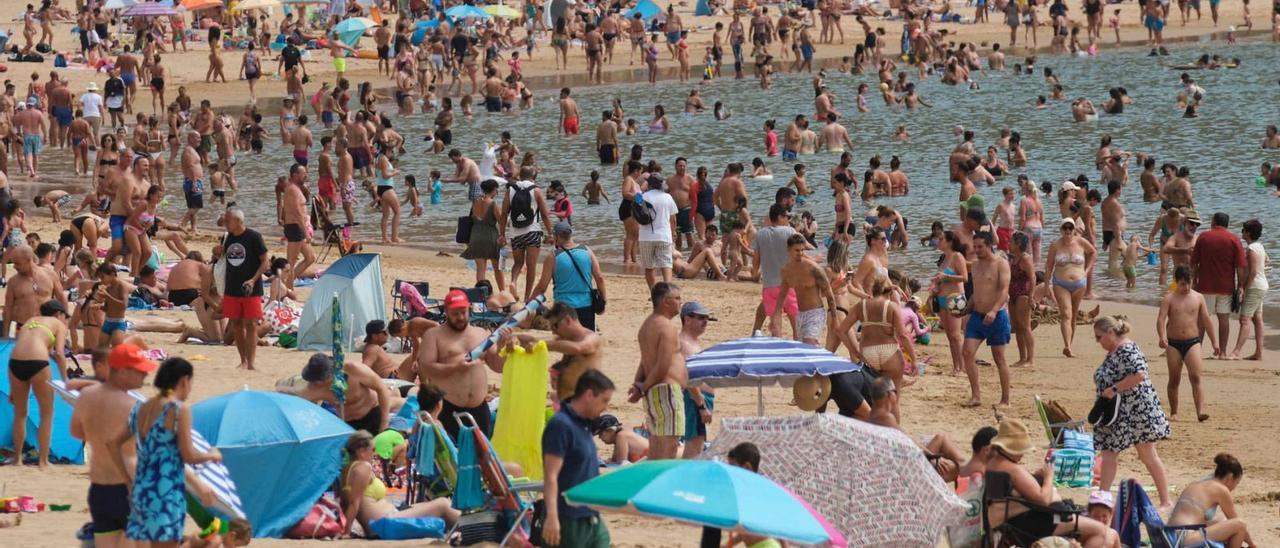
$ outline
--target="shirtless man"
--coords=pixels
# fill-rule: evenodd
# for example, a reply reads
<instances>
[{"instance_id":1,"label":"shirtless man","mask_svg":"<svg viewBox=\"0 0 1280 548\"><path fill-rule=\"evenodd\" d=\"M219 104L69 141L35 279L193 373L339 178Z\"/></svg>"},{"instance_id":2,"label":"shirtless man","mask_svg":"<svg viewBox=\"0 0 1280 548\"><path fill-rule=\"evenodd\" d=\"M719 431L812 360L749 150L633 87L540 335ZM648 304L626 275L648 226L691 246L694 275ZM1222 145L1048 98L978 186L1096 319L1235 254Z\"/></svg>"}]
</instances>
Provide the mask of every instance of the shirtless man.
<instances>
[{"instance_id":1,"label":"shirtless man","mask_svg":"<svg viewBox=\"0 0 1280 548\"><path fill-rule=\"evenodd\" d=\"M683 157L678 157L674 164L674 173L666 179L667 190L677 205L676 222L676 232L675 245L677 249L691 249L693 246L695 229L693 219L692 203L690 193L694 181L693 177L687 174L687 160Z\"/></svg>"},{"instance_id":2,"label":"shirtless man","mask_svg":"<svg viewBox=\"0 0 1280 548\"><path fill-rule=\"evenodd\" d=\"M125 84L126 92L125 102L126 112L132 114L133 101L137 91L137 83L139 76L138 72L139 68L139 62L137 58L131 54L131 46L125 45L122 52L117 58L115 62L115 66L119 71L120 77Z\"/></svg>"},{"instance_id":3,"label":"shirtless man","mask_svg":"<svg viewBox=\"0 0 1280 548\"><path fill-rule=\"evenodd\" d=\"M602 33L592 24L586 25L586 32L583 38L584 48L587 61L587 75L589 83L603 84L602 76L604 41ZM668 21L668 30L670 27L670 21ZM669 43L669 48L673 45Z\"/></svg>"},{"instance_id":4,"label":"shirtless man","mask_svg":"<svg viewBox=\"0 0 1280 548\"><path fill-rule=\"evenodd\" d=\"M336 191L346 219L346 228L355 225L354 208L356 200L356 184L354 180L354 160L348 150L348 140L344 137L338 137L335 141L335 157L337 161L336 177L335 181Z\"/></svg>"},{"instance_id":5,"label":"shirtless man","mask_svg":"<svg viewBox=\"0 0 1280 548\"><path fill-rule=\"evenodd\" d=\"M818 346L825 339L828 313L834 315L835 307L835 298L824 269L806 255L808 243L804 236L797 233L790 236L787 240L787 250L790 261L782 267L779 295L787 295L790 290L794 289L799 311L796 316L797 326L795 338L807 344ZM784 306L775 306L771 319L771 325L780 326L779 318L783 311ZM826 303L825 311L822 303L825 299Z\"/></svg>"},{"instance_id":6,"label":"shirtless man","mask_svg":"<svg viewBox=\"0 0 1280 548\"><path fill-rule=\"evenodd\" d=\"M354 429L380 433L388 427L390 416L403 402L394 396L374 371L364 364L349 361L344 365L347 381L346 400L340 407L344 421ZM334 371L334 360L327 355L318 353L312 355L302 371L302 378L308 384L295 390L293 394L313 402L327 402L338 405L332 390Z\"/></svg>"},{"instance_id":7,"label":"shirtless man","mask_svg":"<svg viewBox=\"0 0 1280 548\"><path fill-rule=\"evenodd\" d=\"M618 125L613 119L611 111L603 111L602 118L602 122L597 126L596 145L599 158L602 165L610 165L618 163Z\"/></svg>"},{"instance_id":8,"label":"shirtless man","mask_svg":"<svg viewBox=\"0 0 1280 548\"><path fill-rule=\"evenodd\" d=\"M782 155L782 161L796 161L801 145L802 134L803 132L801 127L806 120L804 115L797 115L792 122L787 128L784 134L784 141Z\"/></svg>"},{"instance_id":9,"label":"shirtless man","mask_svg":"<svg viewBox=\"0 0 1280 548\"><path fill-rule=\"evenodd\" d=\"M821 131L819 136L820 146L829 152L840 153L853 150L853 146L848 132L846 128L837 122L838 116L835 112L828 112L825 117L827 122Z\"/></svg>"},{"instance_id":10,"label":"shirtless man","mask_svg":"<svg viewBox=\"0 0 1280 548\"><path fill-rule=\"evenodd\" d=\"M1109 252L1108 261L1108 272L1117 271L1119 262L1123 259L1123 251L1126 239L1124 235L1127 225L1125 210L1120 199L1122 185L1117 181L1113 180L1107 183L1108 195L1101 203L1102 229L1102 247Z\"/></svg>"},{"instance_id":11,"label":"shirtless man","mask_svg":"<svg viewBox=\"0 0 1280 548\"><path fill-rule=\"evenodd\" d=\"M1268 125L1266 129L1265 137L1262 143L1262 149L1280 149L1280 133L1277 129L1277 125Z\"/></svg>"},{"instance_id":12,"label":"shirtless man","mask_svg":"<svg viewBox=\"0 0 1280 548\"><path fill-rule=\"evenodd\" d=\"M296 122L296 126L290 134L290 140L292 145L293 157L296 163L305 167L309 165L309 150L313 144L313 135L310 129L306 127L308 119L306 115L300 115Z\"/></svg>"},{"instance_id":13,"label":"shirtless man","mask_svg":"<svg viewBox=\"0 0 1280 548\"><path fill-rule=\"evenodd\" d=\"M10 323L14 323L20 328L29 319L39 314L40 305L51 299L56 299L66 307L67 303L58 275L50 268L37 266L35 252L25 244L11 249L6 255L8 260L12 260L16 274L8 280L8 284L4 297L4 308L0 313L0 337L8 336Z\"/></svg>"},{"instance_id":14,"label":"shirtless man","mask_svg":"<svg viewBox=\"0 0 1280 548\"><path fill-rule=\"evenodd\" d=\"M1016 218L1014 211L1016 195L1012 187L1005 186L1002 190L1002 200L994 208L993 215L996 226L997 248L1003 251L1008 251L1014 230Z\"/></svg>"},{"instance_id":15,"label":"shirtless man","mask_svg":"<svg viewBox=\"0 0 1280 548\"><path fill-rule=\"evenodd\" d=\"M1157 202L1163 200L1163 190L1160 180L1155 173L1155 168L1156 160L1152 157L1148 156L1141 159L1143 168L1139 178L1140 185L1143 193L1143 202L1148 203Z\"/></svg>"},{"instance_id":16,"label":"shirtless man","mask_svg":"<svg viewBox=\"0 0 1280 548\"><path fill-rule=\"evenodd\" d=\"M231 125L222 115L214 118L213 129L213 139L218 158L219 170L226 175L229 184L234 191L238 189L235 176L235 168L237 161L234 150L234 136L231 129Z\"/></svg>"},{"instance_id":17,"label":"shirtless man","mask_svg":"<svg viewBox=\"0 0 1280 548\"><path fill-rule=\"evenodd\" d=\"M357 111L349 116L348 120L344 125L346 131L347 151L352 158L354 170L360 171L366 179L373 176L372 166L373 162L370 145L368 127L366 123L366 116L363 112Z\"/></svg>"},{"instance_id":18,"label":"shirtless man","mask_svg":"<svg viewBox=\"0 0 1280 548\"><path fill-rule=\"evenodd\" d=\"M679 42L683 29L682 19L674 10L674 6L669 4L667 9L666 22L664 29L666 36L668 49L672 56L673 61L676 57L675 45Z\"/></svg>"},{"instance_id":19,"label":"shirtless man","mask_svg":"<svg viewBox=\"0 0 1280 548\"><path fill-rule=\"evenodd\" d=\"M93 526L95 546L110 548L135 545L124 534L130 511L129 478L121 475L109 456L115 449L116 441L123 438L128 431L129 418L137 401L128 392L142 387L148 373L154 371L157 365L145 357L141 349L132 344L122 344L113 348L107 360L111 372L103 382L84 388L73 410L70 427L70 435L87 443L89 456L89 472L88 506ZM134 444L126 443L119 446L126 470L132 470L137 462Z\"/></svg>"},{"instance_id":20,"label":"shirtless man","mask_svg":"<svg viewBox=\"0 0 1280 548\"><path fill-rule=\"evenodd\" d=\"M491 335L485 329L469 324L471 304L463 290L455 289L446 294L443 304L446 320L440 327L426 332L423 337L418 362L418 384L435 384L446 392L442 414L445 431L457 441L459 427L453 417L456 412L469 412L483 433L492 436L492 422L487 400L488 378L486 368L501 374L503 363L496 352L498 345L494 345L479 359L471 359L469 353Z\"/></svg>"},{"instance_id":21,"label":"shirtless man","mask_svg":"<svg viewBox=\"0 0 1280 548\"><path fill-rule=\"evenodd\" d=\"M988 57L989 69L993 71L1002 71L1005 67L1005 54L1000 51L1000 46L997 42L992 45L992 50Z\"/></svg>"},{"instance_id":22,"label":"shirtless man","mask_svg":"<svg viewBox=\"0 0 1280 548\"><path fill-rule=\"evenodd\" d=\"M197 149L201 165L207 165L209 162L208 155L213 147L213 137L215 113L211 110L211 103L207 100L201 100L200 107L192 122L193 127L198 134L198 138Z\"/></svg>"},{"instance_id":23,"label":"shirtless man","mask_svg":"<svg viewBox=\"0 0 1280 548\"><path fill-rule=\"evenodd\" d=\"M720 210L719 223L720 232L727 237L734 228L742 227L742 224L737 212L737 204L740 200L747 200L745 186L741 178L743 167L741 163L732 163L727 166L725 174L714 190L713 197L716 208Z\"/></svg>"},{"instance_id":24,"label":"shirtless man","mask_svg":"<svg viewBox=\"0 0 1280 548\"><path fill-rule=\"evenodd\" d=\"M450 150L448 156L455 166L455 172L453 176L440 178L441 183L453 183L466 184L468 188L468 196L471 202L483 196L480 186L481 179L479 167L476 162L464 156L460 150L455 148Z\"/></svg>"},{"instance_id":25,"label":"shirtless man","mask_svg":"<svg viewBox=\"0 0 1280 548\"><path fill-rule=\"evenodd\" d=\"M1156 326L1160 349L1166 349L1166 361L1169 368L1168 391L1167 397L1170 405L1170 417L1176 416L1178 410L1179 392L1182 368L1186 365L1198 421L1206 421L1210 416L1203 413L1203 395L1201 385L1202 358L1201 353L1202 335L1207 333L1215 355L1219 353L1218 342L1203 295L1192 289L1192 269L1187 266L1176 266L1173 273L1176 288L1165 296L1160 305Z\"/></svg>"},{"instance_id":26,"label":"shirtless man","mask_svg":"<svg viewBox=\"0 0 1280 548\"><path fill-rule=\"evenodd\" d=\"M570 96L571 92L570 88L566 87L561 89L559 103L560 114L559 123L559 130L566 136L578 135L579 131L579 116L576 101Z\"/></svg>"},{"instance_id":27,"label":"shirtless man","mask_svg":"<svg viewBox=\"0 0 1280 548\"><path fill-rule=\"evenodd\" d=\"M557 302L547 312L546 319L555 338L545 340L549 351L562 354L562 358L552 365L552 370L557 373L554 381L557 401L563 401L572 397L579 377L587 370L601 370L603 358L603 338L596 332L582 325L575 310L565 303ZM499 346L503 348L513 337L515 342L529 349L541 339L523 333L510 336L504 333L504 341L500 341Z\"/></svg>"},{"instance_id":28,"label":"shirtless man","mask_svg":"<svg viewBox=\"0 0 1280 548\"><path fill-rule=\"evenodd\" d=\"M989 345L997 368L1001 387L1001 406L1009 406L1010 394L1010 376L1004 353L1005 348L1010 338L1010 323L1007 308L1010 268L1007 260L994 252L993 235L989 232L978 232L973 235L972 244L975 259L971 268L974 290L970 302L972 310L965 326L965 337L963 349L964 365L971 389L971 399L963 404L964 408L981 406L980 388L976 358L978 346L984 341Z\"/></svg>"},{"instance_id":29,"label":"shirtless man","mask_svg":"<svg viewBox=\"0 0 1280 548\"><path fill-rule=\"evenodd\" d=\"M393 35L392 30L389 26L391 20L388 18L382 20L381 24L374 31L373 36L375 43L378 61L378 68L379 74L384 74L388 76L392 75L392 57L390 51L390 43Z\"/></svg>"},{"instance_id":30,"label":"shirtless man","mask_svg":"<svg viewBox=\"0 0 1280 548\"><path fill-rule=\"evenodd\" d=\"M172 267L167 280L167 299L176 306L190 305L194 300L200 296L200 282L202 271L211 267L204 262L202 254L198 251L193 250L188 253L186 257Z\"/></svg>"},{"instance_id":31,"label":"shirtless man","mask_svg":"<svg viewBox=\"0 0 1280 548\"><path fill-rule=\"evenodd\" d=\"M187 145L183 150L181 158L181 168L184 179L182 187L187 209L179 224L181 226L189 226L192 233L196 233L197 227L196 216L203 207L204 174L203 165L204 157L200 152L202 138L200 133L191 130L187 135ZM118 197L112 201L113 248L116 248L114 233L114 229L117 202L121 201Z\"/></svg>"},{"instance_id":32,"label":"shirtless man","mask_svg":"<svg viewBox=\"0 0 1280 548\"><path fill-rule=\"evenodd\" d=\"M634 403L643 399L646 413L646 426L650 433L650 460L676 459L679 440L685 433L684 388L688 383L688 373L684 356L680 352L678 331L672 319L679 313L681 306L680 288L667 282L656 282L651 289L652 312L643 322L639 330L640 363L632 385L628 391L628 402Z\"/></svg>"},{"instance_id":33,"label":"shirtless man","mask_svg":"<svg viewBox=\"0 0 1280 548\"><path fill-rule=\"evenodd\" d=\"M1183 266L1190 267L1191 257L1197 237L1197 233L1201 220L1197 212L1183 207L1182 212L1183 222L1176 232L1166 240L1162 249L1164 254L1168 257L1170 262L1174 267Z\"/></svg>"},{"instance_id":34,"label":"shirtless man","mask_svg":"<svg viewBox=\"0 0 1280 548\"><path fill-rule=\"evenodd\" d=\"M620 15L616 13L609 13L601 20L599 29L602 35L605 50L604 53L604 61L611 64L613 60L613 51L616 40L620 33L620 24L619 19Z\"/></svg>"},{"instance_id":35,"label":"shirtless man","mask_svg":"<svg viewBox=\"0 0 1280 548\"><path fill-rule=\"evenodd\" d=\"M294 164L290 170L290 175L282 195L281 222L287 244L286 253L289 268L283 281L287 287L291 287L298 274L303 273L315 262L315 255L305 231L308 218L306 207L307 168L300 164ZM298 254L301 252L302 260L298 261Z\"/></svg>"},{"instance_id":36,"label":"shirtless man","mask_svg":"<svg viewBox=\"0 0 1280 548\"><path fill-rule=\"evenodd\" d=\"M31 177L37 177L38 160L42 150L44 141L49 132L48 124L44 112L28 103L28 108L19 108L17 113L13 117L13 122L22 139L22 146L23 170Z\"/></svg>"},{"instance_id":37,"label":"shirtless man","mask_svg":"<svg viewBox=\"0 0 1280 548\"><path fill-rule=\"evenodd\" d=\"M398 367L383 346L390 340L387 324L382 320L371 320L365 326L366 334L364 341L364 347L362 351L362 363L370 368L379 378L392 378Z\"/></svg>"},{"instance_id":38,"label":"shirtless man","mask_svg":"<svg viewBox=\"0 0 1280 548\"><path fill-rule=\"evenodd\" d=\"M61 148L67 146L67 133L73 119L72 95L68 85L65 81L57 81L56 86L53 79L46 86L46 93L48 98L51 120L50 139L53 146Z\"/></svg>"}]
</instances>

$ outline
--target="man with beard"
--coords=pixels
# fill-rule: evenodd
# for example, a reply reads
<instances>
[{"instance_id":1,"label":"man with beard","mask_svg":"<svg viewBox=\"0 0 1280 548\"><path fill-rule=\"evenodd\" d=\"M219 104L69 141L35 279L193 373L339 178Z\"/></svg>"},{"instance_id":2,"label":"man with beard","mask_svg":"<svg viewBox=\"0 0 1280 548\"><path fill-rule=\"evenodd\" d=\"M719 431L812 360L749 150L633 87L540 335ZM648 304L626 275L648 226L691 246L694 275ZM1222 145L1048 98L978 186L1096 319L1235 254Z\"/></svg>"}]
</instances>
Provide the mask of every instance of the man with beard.
<instances>
[{"instance_id":1,"label":"man with beard","mask_svg":"<svg viewBox=\"0 0 1280 548\"><path fill-rule=\"evenodd\" d=\"M454 289L447 294L443 302L446 320L439 328L429 330L423 335L418 364L418 380L420 385L432 384L441 388L446 393L441 414L446 432L456 440L458 433L458 423L451 418L458 412L469 412L483 433L492 436L492 422L487 400L488 377L484 366L501 374L503 362L497 355L495 344L480 360L472 360L469 356L470 351L480 345L490 334L487 330L469 324L471 302L461 289Z\"/></svg>"}]
</instances>

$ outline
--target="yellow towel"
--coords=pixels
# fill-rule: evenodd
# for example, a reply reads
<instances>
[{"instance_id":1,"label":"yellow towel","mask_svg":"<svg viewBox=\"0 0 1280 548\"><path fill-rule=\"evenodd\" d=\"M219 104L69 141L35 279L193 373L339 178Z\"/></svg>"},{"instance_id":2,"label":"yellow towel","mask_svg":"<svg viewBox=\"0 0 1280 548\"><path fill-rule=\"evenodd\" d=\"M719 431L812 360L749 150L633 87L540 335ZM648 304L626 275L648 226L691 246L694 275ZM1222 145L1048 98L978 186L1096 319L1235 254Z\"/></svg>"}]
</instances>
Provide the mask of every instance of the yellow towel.
<instances>
[{"instance_id":1,"label":"yellow towel","mask_svg":"<svg viewBox=\"0 0 1280 548\"><path fill-rule=\"evenodd\" d=\"M543 474L541 439L545 424L544 418L549 374L548 370L549 358L546 343L539 341L530 352L521 346L515 346L510 352L504 351L500 354L505 359L497 420L492 441L494 448L501 460L518 463L523 469L526 477L541 481Z\"/></svg>"}]
</instances>

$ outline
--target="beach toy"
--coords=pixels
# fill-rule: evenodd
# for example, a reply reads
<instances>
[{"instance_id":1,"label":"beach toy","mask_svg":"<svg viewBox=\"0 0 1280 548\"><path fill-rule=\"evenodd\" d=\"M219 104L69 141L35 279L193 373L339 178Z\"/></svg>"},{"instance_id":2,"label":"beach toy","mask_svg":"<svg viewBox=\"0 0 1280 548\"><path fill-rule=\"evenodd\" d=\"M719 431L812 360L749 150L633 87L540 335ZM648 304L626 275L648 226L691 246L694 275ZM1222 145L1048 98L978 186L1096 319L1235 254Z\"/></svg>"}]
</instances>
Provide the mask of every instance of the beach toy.
<instances>
[{"instance_id":1,"label":"beach toy","mask_svg":"<svg viewBox=\"0 0 1280 548\"><path fill-rule=\"evenodd\" d=\"M1154 251L1150 251L1147 255L1147 262L1149 266L1156 266L1158 263L1158 254Z\"/></svg>"},{"instance_id":2,"label":"beach toy","mask_svg":"<svg viewBox=\"0 0 1280 548\"><path fill-rule=\"evenodd\" d=\"M546 295L539 295L526 303L524 308L514 314L502 324L487 338L483 341L475 348L471 350L468 357L472 360L478 359L491 347L496 344L504 329L510 330L520 323L532 313L535 313L545 305Z\"/></svg>"},{"instance_id":3,"label":"beach toy","mask_svg":"<svg viewBox=\"0 0 1280 548\"><path fill-rule=\"evenodd\" d=\"M1260 188L1265 188L1267 182L1265 177L1260 175L1255 178L1255 185Z\"/></svg>"},{"instance_id":4,"label":"beach toy","mask_svg":"<svg viewBox=\"0 0 1280 548\"><path fill-rule=\"evenodd\" d=\"M543 419L549 375L549 355L546 343L540 340L530 351L518 344L510 350L501 352L505 360L503 371L500 397L502 403L499 407L492 440L493 448L505 459L518 463L530 479L542 480L542 454L541 439L545 423Z\"/></svg>"}]
</instances>

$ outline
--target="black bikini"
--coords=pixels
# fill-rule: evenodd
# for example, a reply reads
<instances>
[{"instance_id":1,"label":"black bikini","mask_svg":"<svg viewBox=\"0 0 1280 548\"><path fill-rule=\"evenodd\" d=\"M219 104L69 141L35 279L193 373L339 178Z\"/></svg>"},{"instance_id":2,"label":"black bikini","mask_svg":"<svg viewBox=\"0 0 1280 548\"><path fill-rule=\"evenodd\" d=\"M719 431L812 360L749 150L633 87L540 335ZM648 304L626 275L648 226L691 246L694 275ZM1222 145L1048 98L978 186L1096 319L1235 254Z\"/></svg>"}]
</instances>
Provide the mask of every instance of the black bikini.
<instances>
[{"instance_id":1,"label":"black bikini","mask_svg":"<svg viewBox=\"0 0 1280 548\"><path fill-rule=\"evenodd\" d=\"M46 367L49 365L48 360L25 360L11 359L9 367L10 371L15 378L23 382L27 382Z\"/></svg>"}]
</instances>

